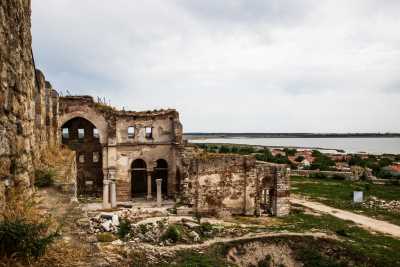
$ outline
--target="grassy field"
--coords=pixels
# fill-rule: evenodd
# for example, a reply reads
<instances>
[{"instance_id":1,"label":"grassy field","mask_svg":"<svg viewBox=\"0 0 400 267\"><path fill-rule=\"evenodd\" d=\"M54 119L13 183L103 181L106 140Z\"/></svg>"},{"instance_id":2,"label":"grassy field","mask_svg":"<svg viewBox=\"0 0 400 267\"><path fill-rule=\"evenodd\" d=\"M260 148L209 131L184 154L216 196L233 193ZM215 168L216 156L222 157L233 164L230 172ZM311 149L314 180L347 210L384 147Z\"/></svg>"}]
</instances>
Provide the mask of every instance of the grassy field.
<instances>
[{"instance_id":1,"label":"grassy field","mask_svg":"<svg viewBox=\"0 0 400 267\"><path fill-rule=\"evenodd\" d=\"M392 212L379 208L372 208L364 207L360 204L356 204L352 203L353 191L363 191L365 199L371 196L374 196L387 201L396 200L400 200L400 186L396 185L379 185L366 182L356 182L327 179L313 179L302 177L292 177L292 188L290 192L306 196L333 207L352 211L360 214L364 214L375 218L388 221L398 225L400 225L400 214Z\"/></svg>"},{"instance_id":2,"label":"grassy field","mask_svg":"<svg viewBox=\"0 0 400 267\"><path fill-rule=\"evenodd\" d=\"M189 250L180 251L168 266L177 266L181 267L196 266L234 266L226 260L227 252L233 247L240 247L247 243L256 241L271 244L284 244L290 248L293 252L292 256L297 262L301 262L305 267L313 267L320 266L328 267L351 266L400 266L400 240L387 236L379 234L373 234L357 226L351 222L341 220L329 215L317 215L306 213L302 207L294 206L291 215L285 218L279 219L279 223L272 225L265 224L264 220L260 219L259 223L263 230L267 232L323 232L334 238L315 238L308 236L291 236L267 237L259 239L255 239L235 241L227 243L218 243L201 252L197 251ZM265 263L257 266L273 266ZM243 218L238 218L238 222L243 222ZM252 219L252 224L256 223L256 219ZM268 255L264 255L268 259Z\"/></svg>"}]
</instances>

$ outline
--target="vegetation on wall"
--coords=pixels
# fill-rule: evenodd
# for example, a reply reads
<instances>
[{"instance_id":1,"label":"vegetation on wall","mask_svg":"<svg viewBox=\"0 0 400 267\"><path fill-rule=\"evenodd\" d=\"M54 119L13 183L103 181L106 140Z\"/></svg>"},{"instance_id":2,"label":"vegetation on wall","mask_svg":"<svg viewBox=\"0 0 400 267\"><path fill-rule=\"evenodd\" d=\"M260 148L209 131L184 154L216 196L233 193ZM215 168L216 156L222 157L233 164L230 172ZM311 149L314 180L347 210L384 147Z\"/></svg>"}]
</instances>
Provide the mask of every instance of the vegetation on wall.
<instances>
[{"instance_id":1,"label":"vegetation on wall","mask_svg":"<svg viewBox=\"0 0 400 267\"><path fill-rule=\"evenodd\" d=\"M45 187L49 187L53 185L54 183L54 178L56 175L54 169L50 168L46 168L44 169L39 169L35 170L35 186L41 188Z\"/></svg>"}]
</instances>

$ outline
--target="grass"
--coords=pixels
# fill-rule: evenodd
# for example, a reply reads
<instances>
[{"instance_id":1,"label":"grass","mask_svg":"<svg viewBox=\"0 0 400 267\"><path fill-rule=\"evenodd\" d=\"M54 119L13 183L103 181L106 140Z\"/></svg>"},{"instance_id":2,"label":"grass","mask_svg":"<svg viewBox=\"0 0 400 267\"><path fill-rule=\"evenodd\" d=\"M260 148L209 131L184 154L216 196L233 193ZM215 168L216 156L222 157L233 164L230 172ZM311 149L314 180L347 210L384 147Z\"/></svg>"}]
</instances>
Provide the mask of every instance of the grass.
<instances>
[{"instance_id":1,"label":"grass","mask_svg":"<svg viewBox=\"0 0 400 267\"><path fill-rule=\"evenodd\" d=\"M387 201L396 200L400 200L400 186L375 184L361 181L356 182L327 179L314 179L302 177L292 177L292 193L303 195L319 201L320 202L333 207L352 211L358 213L364 214L375 218L388 221L395 224L400 225L400 213L395 213L379 208L372 208L364 207L360 204L354 204L352 201L353 195L352 197L353 191L364 191L364 199L374 196Z\"/></svg>"},{"instance_id":2,"label":"grass","mask_svg":"<svg viewBox=\"0 0 400 267\"><path fill-rule=\"evenodd\" d=\"M177 255L177 264L172 266L231 266L226 261L226 254L230 248L243 244L243 242L260 241L275 244L283 243L289 246L293 250L296 261L302 262L304 266L333 266L400 266L400 240L387 236L379 234L373 234L357 226L352 222L341 220L329 215L325 215L317 216L305 213L300 207L295 207L291 215L285 218L281 219L281 223L266 227L267 231L280 232L284 231L293 232L324 232L333 237L337 235L337 239L332 239L322 238L317 239L309 236L294 236L268 237L245 241L241 240L223 244L221 243L212 246L203 253L188 251L184 251Z\"/></svg>"}]
</instances>

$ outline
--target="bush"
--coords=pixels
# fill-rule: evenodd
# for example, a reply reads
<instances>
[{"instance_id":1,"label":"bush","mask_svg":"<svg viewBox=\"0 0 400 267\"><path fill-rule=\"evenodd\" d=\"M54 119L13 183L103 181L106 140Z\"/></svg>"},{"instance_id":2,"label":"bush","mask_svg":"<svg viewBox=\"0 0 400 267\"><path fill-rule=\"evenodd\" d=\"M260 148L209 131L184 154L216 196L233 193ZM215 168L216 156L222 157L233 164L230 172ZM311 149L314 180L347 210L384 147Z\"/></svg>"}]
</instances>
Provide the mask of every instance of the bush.
<instances>
[{"instance_id":1,"label":"bush","mask_svg":"<svg viewBox=\"0 0 400 267\"><path fill-rule=\"evenodd\" d=\"M29 222L24 219L7 220L7 219L0 222L0 257L6 257L8 258L14 256L26 260L30 258L38 258L44 254L48 245L52 243L58 235L57 232L48 234L47 232L49 225L45 223L37 223Z\"/></svg>"},{"instance_id":2,"label":"bush","mask_svg":"<svg viewBox=\"0 0 400 267\"><path fill-rule=\"evenodd\" d=\"M297 152L297 150L295 149L288 148L284 148L284 151L287 156L294 156Z\"/></svg>"},{"instance_id":3,"label":"bush","mask_svg":"<svg viewBox=\"0 0 400 267\"><path fill-rule=\"evenodd\" d=\"M320 179L325 179L328 177L323 173L318 172L316 173L311 173L309 174L309 178Z\"/></svg>"},{"instance_id":4,"label":"bush","mask_svg":"<svg viewBox=\"0 0 400 267\"><path fill-rule=\"evenodd\" d=\"M98 233L96 236L98 241L101 242L111 242L116 240L117 239L113 234L108 232L103 232L105 233Z\"/></svg>"},{"instance_id":5,"label":"bush","mask_svg":"<svg viewBox=\"0 0 400 267\"><path fill-rule=\"evenodd\" d=\"M120 222L117 233L118 237L121 239L125 238L130 232L131 230L131 225L129 221L125 219L122 219Z\"/></svg>"},{"instance_id":6,"label":"bush","mask_svg":"<svg viewBox=\"0 0 400 267\"><path fill-rule=\"evenodd\" d=\"M334 174L331 178L335 180L346 180L346 177L343 175L338 174Z\"/></svg>"},{"instance_id":7,"label":"bush","mask_svg":"<svg viewBox=\"0 0 400 267\"><path fill-rule=\"evenodd\" d=\"M161 240L170 240L175 243L181 240L182 235L180 230L177 225L170 225L162 236Z\"/></svg>"},{"instance_id":8,"label":"bush","mask_svg":"<svg viewBox=\"0 0 400 267\"><path fill-rule=\"evenodd\" d=\"M219 153L230 153L231 152L230 147L223 145L222 145L219 150Z\"/></svg>"},{"instance_id":9,"label":"bush","mask_svg":"<svg viewBox=\"0 0 400 267\"><path fill-rule=\"evenodd\" d=\"M213 228L212 224L208 223L210 222L204 222L206 223L201 223L200 226L200 232L202 236L206 236L210 234L211 232L212 234Z\"/></svg>"},{"instance_id":10,"label":"bush","mask_svg":"<svg viewBox=\"0 0 400 267\"><path fill-rule=\"evenodd\" d=\"M55 171L52 169L40 169L35 171L35 186L36 186L40 188L49 187L53 185L54 183Z\"/></svg>"}]
</instances>

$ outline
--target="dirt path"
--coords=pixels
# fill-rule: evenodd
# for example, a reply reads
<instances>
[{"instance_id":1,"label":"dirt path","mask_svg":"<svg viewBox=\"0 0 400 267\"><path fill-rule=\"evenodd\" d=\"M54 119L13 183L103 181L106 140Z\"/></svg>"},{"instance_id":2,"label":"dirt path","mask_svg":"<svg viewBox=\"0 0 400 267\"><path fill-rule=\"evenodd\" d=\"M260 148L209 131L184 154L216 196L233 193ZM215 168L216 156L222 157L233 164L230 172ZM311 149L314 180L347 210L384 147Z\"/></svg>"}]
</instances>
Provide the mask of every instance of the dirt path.
<instances>
[{"instance_id":1,"label":"dirt path","mask_svg":"<svg viewBox=\"0 0 400 267\"><path fill-rule=\"evenodd\" d=\"M162 246L162 247L149 244L145 243L142 245L145 247L149 247L161 249L165 251L175 251L187 249L199 249L206 248L214 244L219 243L226 243L239 240L248 240L266 237L292 236L311 236L321 238L328 238L332 239L333 237L324 233L315 232L311 233L297 233L284 232L280 233L253 233L238 237L231 237L225 238L219 237L208 240L202 243L190 244L180 244L172 246Z\"/></svg>"},{"instance_id":2,"label":"dirt path","mask_svg":"<svg viewBox=\"0 0 400 267\"><path fill-rule=\"evenodd\" d=\"M306 200L295 197L291 197L291 203L298 204L316 211L326 213L341 219L353 221L355 223L360 225L364 228L375 231L383 233L392 235L396 237L400 238L400 226L395 225L384 221L374 219L363 215L355 214L355 213L335 208L316 202Z\"/></svg>"},{"instance_id":3,"label":"dirt path","mask_svg":"<svg viewBox=\"0 0 400 267\"><path fill-rule=\"evenodd\" d=\"M67 242L69 248L78 252L75 260L74 261L74 265L69 265L73 263L68 263L68 266L109 266L104 258L103 259L92 242L88 242L88 236L85 229L79 226L79 221L88 219L86 214L77 203L71 202L71 198L66 195L61 193L54 189L50 188L48 189L40 190L38 193L41 199L41 204L39 208L50 213L61 226L62 239Z\"/></svg>"}]
</instances>

